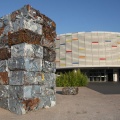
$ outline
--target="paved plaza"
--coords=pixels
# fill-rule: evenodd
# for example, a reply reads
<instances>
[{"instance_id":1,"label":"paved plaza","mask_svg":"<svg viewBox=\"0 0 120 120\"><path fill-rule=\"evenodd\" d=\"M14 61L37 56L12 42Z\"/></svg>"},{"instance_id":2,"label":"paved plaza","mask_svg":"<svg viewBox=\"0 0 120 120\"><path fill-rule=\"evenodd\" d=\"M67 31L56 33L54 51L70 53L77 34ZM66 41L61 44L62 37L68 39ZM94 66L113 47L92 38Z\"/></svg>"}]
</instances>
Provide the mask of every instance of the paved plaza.
<instances>
[{"instance_id":1,"label":"paved plaza","mask_svg":"<svg viewBox=\"0 0 120 120\"><path fill-rule=\"evenodd\" d=\"M86 87L79 87L79 94L77 95L62 95L61 92L62 88L56 88L57 92L56 93L57 104L56 106L49 109L41 109L37 111L31 112L27 114L23 115L17 115L10 112L1 108L0 109L0 120L120 120L120 83L91 83Z\"/></svg>"}]
</instances>

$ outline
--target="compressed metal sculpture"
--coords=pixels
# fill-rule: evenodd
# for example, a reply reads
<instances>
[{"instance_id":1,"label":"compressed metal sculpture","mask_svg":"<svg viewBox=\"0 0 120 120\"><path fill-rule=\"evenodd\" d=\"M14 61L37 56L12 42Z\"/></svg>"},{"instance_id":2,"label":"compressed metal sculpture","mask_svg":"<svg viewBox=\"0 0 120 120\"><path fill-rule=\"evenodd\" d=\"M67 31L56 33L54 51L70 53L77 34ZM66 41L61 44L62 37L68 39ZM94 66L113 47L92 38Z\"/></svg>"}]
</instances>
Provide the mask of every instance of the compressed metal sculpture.
<instances>
[{"instance_id":1,"label":"compressed metal sculpture","mask_svg":"<svg viewBox=\"0 0 120 120\"><path fill-rule=\"evenodd\" d=\"M4 16L0 18L0 107L7 109L14 113L19 114L24 114L30 111L35 110L42 108L48 108L53 106L56 104L55 91L55 72L56 68L55 63L55 59L56 55L55 51L56 27L55 23L49 18L33 8L29 5L25 5L24 7L18 10L17 10L11 14Z\"/></svg>"},{"instance_id":2,"label":"compressed metal sculpture","mask_svg":"<svg viewBox=\"0 0 120 120\"><path fill-rule=\"evenodd\" d=\"M62 90L62 94L65 95L74 95L78 94L78 89L79 91L78 87L64 87Z\"/></svg>"}]
</instances>

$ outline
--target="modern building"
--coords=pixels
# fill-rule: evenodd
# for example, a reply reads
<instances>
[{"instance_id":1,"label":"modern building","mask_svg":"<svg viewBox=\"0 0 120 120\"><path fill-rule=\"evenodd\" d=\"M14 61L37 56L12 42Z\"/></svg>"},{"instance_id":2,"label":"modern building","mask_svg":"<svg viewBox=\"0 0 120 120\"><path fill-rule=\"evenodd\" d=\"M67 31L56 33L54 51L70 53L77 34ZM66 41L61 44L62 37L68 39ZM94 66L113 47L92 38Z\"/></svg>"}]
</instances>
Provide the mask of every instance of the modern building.
<instances>
[{"instance_id":1,"label":"modern building","mask_svg":"<svg viewBox=\"0 0 120 120\"><path fill-rule=\"evenodd\" d=\"M79 69L87 75L90 81L116 81L114 82L120 81L120 33L116 32L80 32L76 33L73 33L61 34L57 36L56 43L56 54L57 52L56 59L56 64L57 72L70 70L75 69Z\"/></svg>"}]
</instances>

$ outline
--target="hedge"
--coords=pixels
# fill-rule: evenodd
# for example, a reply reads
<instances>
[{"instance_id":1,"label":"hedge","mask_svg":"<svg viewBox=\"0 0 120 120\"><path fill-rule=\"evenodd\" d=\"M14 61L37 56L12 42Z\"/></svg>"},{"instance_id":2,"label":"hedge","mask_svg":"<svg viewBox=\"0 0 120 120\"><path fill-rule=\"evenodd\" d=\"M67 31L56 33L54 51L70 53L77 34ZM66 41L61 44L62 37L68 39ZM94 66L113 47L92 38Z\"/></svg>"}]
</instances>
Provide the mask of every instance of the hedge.
<instances>
[{"instance_id":1,"label":"hedge","mask_svg":"<svg viewBox=\"0 0 120 120\"><path fill-rule=\"evenodd\" d=\"M70 72L64 73L65 74L61 73L59 74L61 75L56 78L56 86L59 87L71 87L78 86L76 87L82 86L86 86L88 83L88 79L86 75L82 73L81 72L79 69L75 71L76 70L74 70Z\"/></svg>"}]
</instances>

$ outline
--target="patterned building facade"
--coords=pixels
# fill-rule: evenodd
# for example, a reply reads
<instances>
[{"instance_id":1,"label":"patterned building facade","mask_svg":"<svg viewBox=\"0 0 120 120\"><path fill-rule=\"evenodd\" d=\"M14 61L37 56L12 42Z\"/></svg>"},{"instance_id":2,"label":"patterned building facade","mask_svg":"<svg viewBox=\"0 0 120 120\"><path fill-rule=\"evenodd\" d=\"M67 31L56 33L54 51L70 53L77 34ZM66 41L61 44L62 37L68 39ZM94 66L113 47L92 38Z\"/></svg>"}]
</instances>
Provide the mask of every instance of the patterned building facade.
<instances>
[{"instance_id":1,"label":"patterned building facade","mask_svg":"<svg viewBox=\"0 0 120 120\"><path fill-rule=\"evenodd\" d=\"M117 81L119 80L119 76L120 58L120 33L116 32L80 32L76 33L73 33L61 34L57 36L56 43L56 54L57 52L56 59L56 66L58 70L61 69L74 69L79 68L85 72L88 76L90 81L108 81L108 79L113 79L113 81ZM110 74L114 75L110 77Z\"/></svg>"}]
</instances>

